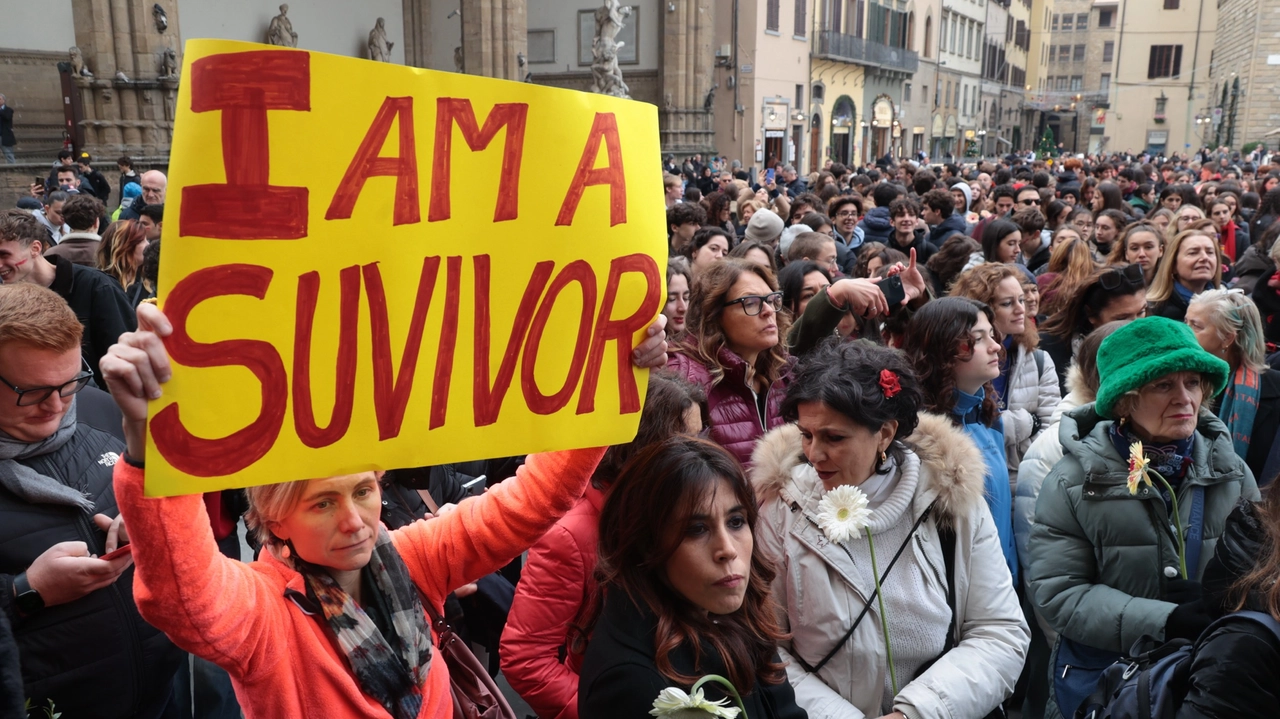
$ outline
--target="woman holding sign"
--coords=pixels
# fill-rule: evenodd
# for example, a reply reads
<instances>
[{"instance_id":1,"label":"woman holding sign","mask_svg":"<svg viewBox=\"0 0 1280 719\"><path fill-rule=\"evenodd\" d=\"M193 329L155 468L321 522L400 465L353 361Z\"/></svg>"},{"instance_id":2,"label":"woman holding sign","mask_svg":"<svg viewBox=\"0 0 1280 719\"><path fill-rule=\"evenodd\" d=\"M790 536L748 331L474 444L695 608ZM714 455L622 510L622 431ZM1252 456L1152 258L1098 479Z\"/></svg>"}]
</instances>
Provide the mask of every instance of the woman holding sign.
<instances>
[{"instance_id":1,"label":"woman holding sign","mask_svg":"<svg viewBox=\"0 0 1280 719\"><path fill-rule=\"evenodd\" d=\"M449 592L503 566L541 536L582 494L604 448L531 455L515 481L504 482L445 516L389 532L379 523L380 495L376 472L289 482L249 488L247 522L266 548L259 561L246 565L223 557L217 549L200 495L144 499L147 398L156 399L171 373L161 338L172 333L172 325L157 308L145 304L139 308L139 331L125 334L102 361L104 374L125 417L126 455L115 467L116 495L132 537L139 611L183 648L228 670L246 717L377 717L449 719L454 713L448 668L434 645L430 624ZM637 364L649 367L666 356L659 318L635 354Z\"/></svg>"}]
</instances>

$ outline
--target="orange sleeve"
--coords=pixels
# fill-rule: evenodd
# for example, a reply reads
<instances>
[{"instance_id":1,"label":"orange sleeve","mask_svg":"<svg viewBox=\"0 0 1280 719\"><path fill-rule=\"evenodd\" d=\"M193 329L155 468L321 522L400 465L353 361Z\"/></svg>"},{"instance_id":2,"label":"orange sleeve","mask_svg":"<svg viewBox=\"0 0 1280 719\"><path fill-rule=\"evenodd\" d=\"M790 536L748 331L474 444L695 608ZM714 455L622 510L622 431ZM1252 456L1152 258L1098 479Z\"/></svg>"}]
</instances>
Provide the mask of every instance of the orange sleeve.
<instances>
[{"instance_id":1,"label":"orange sleeve","mask_svg":"<svg viewBox=\"0 0 1280 719\"><path fill-rule=\"evenodd\" d=\"M438 519L417 522L393 532L392 537L414 580L438 610L449 592L497 570L525 551L560 519L582 495L606 447L531 454L514 477L490 488L484 495L463 501L455 510Z\"/></svg>"},{"instance_id":2,"label":"orange sleeve","mask_svg":"<svg viewBox=\"0 0 1280 719\"><path fill-rule=\"evenodd\" d=\"M272 634L273 628L289 626L280 594L263 575L243 563L227 558L219 552L201 494L162 498L144 497L144 471L121 460L114 467L115 495L133 547L132 554L135 565L134 596L140 614L183 649L221 666L234 675L245 678L263 661L277 662L283 653Z\"/></svg>"}]
</instances>

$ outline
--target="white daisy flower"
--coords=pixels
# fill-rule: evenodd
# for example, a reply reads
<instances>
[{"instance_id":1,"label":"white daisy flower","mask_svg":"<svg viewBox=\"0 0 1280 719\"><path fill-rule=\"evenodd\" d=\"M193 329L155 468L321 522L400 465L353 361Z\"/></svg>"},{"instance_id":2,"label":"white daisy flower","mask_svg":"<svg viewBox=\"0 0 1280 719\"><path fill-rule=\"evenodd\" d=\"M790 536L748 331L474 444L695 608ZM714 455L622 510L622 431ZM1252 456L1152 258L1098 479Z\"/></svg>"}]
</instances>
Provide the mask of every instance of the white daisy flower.
<instances>
[{"instance_id":1,"label":"white daisy flower","mask_svg":"<svg viewBox=\"0 0 1280 719\"><path fill-rule=\"evenodd\" d=\"M740 711L737 707L729 707L727 699L712 702L706 699L701 689L696 689L691 695L678 688L669 687L662 690L653 703L653 708L649 713L655 717L669 717L673 719L705 719L709 717L719 719L735 719Z\"/></svg>"},{"instance_id":2,"label":"white daisy flower","mask_svg":"<svg viewBox=\"0 0 1280 719\"><path fill-rule=\"evenodd\" d=\"M819 526L830 541L838 543L846 542L851 538L860 537L863 529L869 524L871 512L868 508L867 496L859 488L849 485L841 485L827 492L819 502L817 520Z\"/></svg>"}]
</instances>

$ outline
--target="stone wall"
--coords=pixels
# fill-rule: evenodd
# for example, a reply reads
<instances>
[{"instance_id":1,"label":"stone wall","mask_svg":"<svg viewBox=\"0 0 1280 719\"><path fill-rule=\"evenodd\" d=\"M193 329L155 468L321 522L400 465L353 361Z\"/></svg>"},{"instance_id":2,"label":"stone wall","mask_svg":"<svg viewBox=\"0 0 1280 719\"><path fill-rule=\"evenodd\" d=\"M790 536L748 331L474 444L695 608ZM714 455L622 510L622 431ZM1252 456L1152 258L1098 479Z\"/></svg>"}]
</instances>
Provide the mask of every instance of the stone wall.
<instances>
[{"instance_id":1,"label":"stone wall","mask_svg":"<svg viewBox=\"0 0 1280 719\"><path fill-rule=\"evenodd\" d=\"M1267 0L1223 0L1219 7L1218 26L1210 75L1209 105L1215 106L1221 102L1223 83L1228 84L1228 98L1231 84L1238 76L1242 95L1237 100L1233 145L1236 149L1249 142L1266 140L1274 150L1278 137L1264 138L1265 134L1280 127L1280 10L1280 4ZM1229 105L1223 108L1224 121L1230 111ZM1277 64L1269 64L1269 58L1276 58Z\"/></svg>"},{"instance_id":2,"label":"stone wall","mask_svg":"<svg viewBox=\"0 0 1280 719\"><path fill-rule=\"evenodd\" d=\"M35 176L47 177L52 165L51 161L23 162L16 164L0 164L0 210L13 208L19 198L29 195L29 188ZM111 210L119 205L118 188L119 175L114 164L114 158L103 157L101 161L95 158L94 167L104 174L112 187ZM135 158L135 171L140 173L154 169L168 173L168 159L160 157L147 158Z\"/></svg>"},{"instance_id":3,"label":"stone wall","mask_svg":"<svg viewBox=\"0 0 1280 719\"><path fill-rule=\"evenodd\" d=\"M67 59L66 52L54 52L0 48L0 92L6 96L8 103L15 111L15 135L19 143L14 149L19 161L37 161L51 163L62 146L63 122L60 79L56 64Z\"/></svg>"}]
</instances>

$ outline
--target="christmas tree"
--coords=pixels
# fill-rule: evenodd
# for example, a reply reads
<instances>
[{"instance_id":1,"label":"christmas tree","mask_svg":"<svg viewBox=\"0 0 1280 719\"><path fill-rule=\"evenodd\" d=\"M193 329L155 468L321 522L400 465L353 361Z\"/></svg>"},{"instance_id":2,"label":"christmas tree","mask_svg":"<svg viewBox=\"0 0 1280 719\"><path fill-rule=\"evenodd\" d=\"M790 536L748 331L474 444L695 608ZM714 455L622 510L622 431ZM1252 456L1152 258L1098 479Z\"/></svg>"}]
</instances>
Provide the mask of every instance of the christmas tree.
<instances>
[{"instance_id":1,"label":"christmas tree","mask_svg":"<svg viewBox=\"0 0 1280 719\"><path fill-rule=\"evenodd\" d=\"M1037 153L1042 159L1052 157L1056 155L1055 144L1055 140L1051 128L1046 126L1037 149Z\"/></svg>"}]
</instances>

